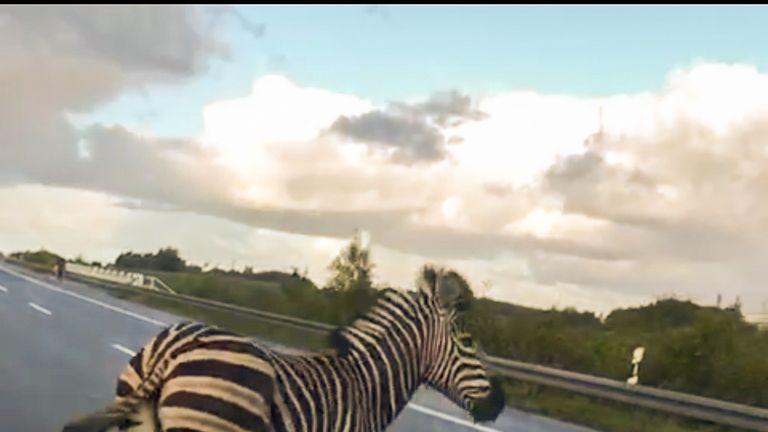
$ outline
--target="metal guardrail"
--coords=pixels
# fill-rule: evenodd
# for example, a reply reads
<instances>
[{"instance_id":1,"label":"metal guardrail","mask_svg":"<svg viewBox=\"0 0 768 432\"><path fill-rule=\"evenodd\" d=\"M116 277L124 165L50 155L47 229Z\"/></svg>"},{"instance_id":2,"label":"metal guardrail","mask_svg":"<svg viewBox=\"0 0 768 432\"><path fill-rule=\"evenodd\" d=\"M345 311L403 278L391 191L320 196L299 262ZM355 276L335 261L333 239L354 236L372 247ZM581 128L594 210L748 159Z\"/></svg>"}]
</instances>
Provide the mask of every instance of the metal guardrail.
<instances>
[{"instance_id":1,"label":"metal guardrail","mask_svg":"<svg viewBox=\"0 0 768 432\"><path fill-rule=\"evenodd\" d=\"M159 291L164 291L175 295L175 291L172 289L160 279L154 276L148 275L138 272L130 272L118 269L92 266L69 262L65 265L67 273L80 275L110 282L124 284Z\"/></svg>"},{"instance_id":2,"label":"metal guardrail","mask_svg":"<svg viewBox=\"0 0 768 432\"><path fill-rule=\"evenodd\" d=\"M328 333L336 327L330 325L288 316L244 307L222 302L190 296L182 294L151 290L132 286L119 284L112 282L94 279L87 276L79 275L69 275L70 279L78 280L90 284L96 284L111 289L130 291L136 293L148 294L164 298L175 300L180 300L190 304L217 310L222 310L274 322L320 333Z\"/></svg>"},{"instance_id":3,"label":"metal guardrail","mask_svg":"<svg viewBox=\"0 0 768 432\"><path fill-rule=\"evenodd\" d=\"M488 366L506 376L520 380L563 389L583 394L639 406L720 424L758 431L768 431L768 409L739 404L673 391L638 385L631 386L619 381L506 359L487 356L486 361Z\"/></svg>"},{"instance_id":4,"label":"metal guardrail","mask_svg":"<svg viewBox=\"0 0 768 432\"><path fill-rule=\"evenodd\" d=\"M567 390L587 395L644 407L728 426L732 426L751 430L768 432L768 409L733 403L684 393L638 385L631 386L623 382L610 379L496 357L487 356L484 361L488 367L505 376L519 380ZM336 327L330 325L196 297L160 291L152 291L127 285L122 285L93 279L86 276L72 275L74 279L90 284L95 284L111 289L146 293L218 310L222 310L315 332L328 333Z\"/></svg>"},{"instance_id":5,"label":"metal guardrail","mask_svg":"<svg viewBox=\"0 0 768 432\"><path fill-rule=\"evenodd\" d=\"M155 290L160 291L164 291L173 294L177 293L159 278L155 276L149 276L145 275L145 277L149 282L148 284Z\"/></svg>"}]
</instances>

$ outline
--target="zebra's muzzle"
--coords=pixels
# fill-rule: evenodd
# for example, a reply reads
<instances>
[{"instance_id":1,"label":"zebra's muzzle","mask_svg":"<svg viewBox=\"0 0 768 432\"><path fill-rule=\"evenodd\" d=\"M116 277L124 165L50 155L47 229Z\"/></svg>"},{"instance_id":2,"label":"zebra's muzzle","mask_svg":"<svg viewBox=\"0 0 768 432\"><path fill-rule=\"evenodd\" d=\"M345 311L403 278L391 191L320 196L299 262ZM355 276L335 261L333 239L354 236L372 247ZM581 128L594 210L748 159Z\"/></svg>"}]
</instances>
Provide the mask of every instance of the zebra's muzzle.
<instances>
[{"instance_id":1,"label":"zebra's muzzle","mask_svg":"<svg viewBox=\"0 0 768 432\"><path fill-rule=\"evenodd\" d=\"M500 378L496 377L490 378L491 387L490 392L487 397L474 402L470 411L470 413L476 423L481 422L493 422L503 410L506 404L506 398L502 387Z\"/></svg>"}]
</instances>

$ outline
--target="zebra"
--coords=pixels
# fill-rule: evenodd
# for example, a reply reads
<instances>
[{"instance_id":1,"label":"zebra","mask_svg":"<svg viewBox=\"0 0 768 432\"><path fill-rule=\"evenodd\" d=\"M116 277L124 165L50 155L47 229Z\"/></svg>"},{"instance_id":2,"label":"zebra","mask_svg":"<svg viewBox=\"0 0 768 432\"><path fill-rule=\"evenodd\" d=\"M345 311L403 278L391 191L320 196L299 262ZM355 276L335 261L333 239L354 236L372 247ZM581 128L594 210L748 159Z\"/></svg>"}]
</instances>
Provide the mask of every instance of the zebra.
<instances>
[{"instance_id":1,"label":"zebra","mask_svg":"<svg viewBox=\"0 0 768 432\"><path fill-rule=\"evenodd\" d=\"M399 415L421 384L433 388L470 413L476 422L493 422L506 405L499 378L489 376L481 361L478 346L464 329L462 317L474 298L466 280L454 271L424 265L417 281L418 290L410 292L388 288L381 290L371 309L331 334L332 349L310 354L290 354L271 349L230 331L200 322L186 321L166 327L142 347L129 361L118 378L115 398L105 409L66 424L62 432L147 431L177 432L312 431L382 431Z\"/></svg>"}]
</instances>

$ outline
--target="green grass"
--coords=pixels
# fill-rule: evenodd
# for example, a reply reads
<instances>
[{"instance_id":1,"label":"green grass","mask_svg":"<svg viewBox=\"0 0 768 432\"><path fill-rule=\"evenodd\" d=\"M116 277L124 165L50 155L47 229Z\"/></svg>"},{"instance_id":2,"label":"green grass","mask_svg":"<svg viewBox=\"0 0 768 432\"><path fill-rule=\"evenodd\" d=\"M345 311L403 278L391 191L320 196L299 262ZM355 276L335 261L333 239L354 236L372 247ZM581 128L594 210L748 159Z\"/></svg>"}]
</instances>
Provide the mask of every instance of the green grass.
<instances>
[{"instance_id":1,"label":"green grass","mask_svg":"<svg viewBox=\"0 0 768 432\"><path fill-rule=\"evenodd\" d=\"M53 264L49 265L32 262L25 262L12 259L8 259L15 263L24 265L25 267L38 273L42 273L47 274L53 276L53 272L52 268Z\"/></svg>"},{"instance_id":2,"label":"green grass","mask_svg":"<svg viewBox=\"0 0 768 432\"><path fill-rule=\"evenodd\" d=\"M167 284L177 293L275 313L328 323L335 322L335 316L331 313L333 308L327 296L310 283L299 279L282 277L281 281L249 279L212 273L194 273L147 271L146 273L157 277Z\"/></svg>"},{"instance_id":3,"label":"green grass","mask_svg":"<svg viewBox=\"0 0 768 432\"><path fill-rule=\"evenodd\" d=\"M158 277L167 284L177 293L245 306L268 305L283 303L287 300L281 291L280 284L270 282L246 280L241 278L202 273L182 273L151 271L145 273Z\"/></svg>"},{"instance_id":4,"label":"green grass","mask_svg":"<svg viewBox=\"0 0 768 432\"><path fill-rule=\"evenodd\" d=\"M220 298L223 295L231 294L235 296L242 295L242 291L265 291L274 294L280 293L281 287L280 283L256 280L248 280L241 278L205 273L194 273L151 271L146 271L143 273L158 277L178 292L189 295L199 295L201 296L214 294Z\"/></svg>"},{"instance_id":5,"label":"green grass","mask_svg":"<svg viewBox=\"0 0 768 432\"><path fill-rule=\"evenodd\" d=\"M505 378L504 387L508 405L521 410L586 426L597 430L609 432L644 432L648 431L661 432L740 432L744 429L727 427L667 414L657 411L583 395L563 390Z\"/></svg>"},{"instance_id":6,"label":"green grass","mask_svg":"<svg viewBox=\"0 0 768 432\"><path fill-rule=\"evenodd\" d=\"M327 348L327 336L322 334L268 321L251 316L195 305L169 298L161 297L147 293L139 293L114 289L103 289L109 294L118 298L138 303L155 309L162 310L186 318L205 322L216 325L244 334L249 335L291 347L309 350L319 350Z\"/></svg>"}]
</instances>

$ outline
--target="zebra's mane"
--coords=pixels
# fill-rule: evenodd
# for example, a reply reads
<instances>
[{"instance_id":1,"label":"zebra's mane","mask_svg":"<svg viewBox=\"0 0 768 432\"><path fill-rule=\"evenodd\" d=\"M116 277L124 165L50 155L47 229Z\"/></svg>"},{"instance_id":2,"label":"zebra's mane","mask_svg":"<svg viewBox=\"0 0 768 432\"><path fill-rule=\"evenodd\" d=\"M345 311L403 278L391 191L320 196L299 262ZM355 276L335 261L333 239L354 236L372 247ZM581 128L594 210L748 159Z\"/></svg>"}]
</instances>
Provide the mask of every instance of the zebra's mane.
<instances>
[{"instance_id":1,"label":"zebra's mane","mask_svg":"<svg viewBox=\"0 0 768 432\"><path fill-rule=\"evenodd\" d=\"M386 288L379 291L376 298L376 302L372 306L362 313L358 313L355 317L349 324L335 328L329 335L329 347L338 354L344 356L348 354L352 345L347 334L347 329L353 327L361 320L375 315L378 307L387 294L402 297L408 297L417 302L424 297L428 297L428 294L420 291L401 291L390 288ZM454 305L454 306L461 315L469 310L475 299L471 297L465 297Z\"/></svg>"},{"instance_id":2,"label":"zebra's mane","mask_svg":"<svg viewBox=\"0 0 768 432\"><path fill-rule=\"evenodd\" d=\"M396 290L392 288L385 288L378 291L376 296L376 300L372 306L365 311L358 313L350 323L346 325L338 327L331 332L330 337L330 347L337 353L343 356L349 353L352 344L349 340L345 331L349 328L354 326L358 321L374 314L377 307L388 294L403 297L409 296L415 300L415 299L426 294L416 291L409 292Z\"/></svg>"},{"instance_id":3,"label":"zebra's mane","mask_svg":"<svg viewBox=\"0 0 768 432\"><path fill-rule=\"evenodd\" d=\"M433 265L426 265L422 268L417 281L417 289L413 291L396 290L392 288L385 288L378 291L374 304L365 311L357 314L350 324L336 328L330 335L330 346L340 355L348 354L352 344L348 338L347 329L354 327L361 319L372 318L380 307L384 298L388 296L395 296L405 299L410 297L410 301L406 300L401 303L408 304L414 301L419 302L425 298L430 298L430 301L439 301L443 307L450 307L460 314L467 312L471 307L474 301L474 295L465 278L454 270L440 269Z\"/></svg>"}]
</instances>

